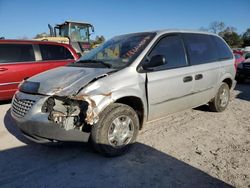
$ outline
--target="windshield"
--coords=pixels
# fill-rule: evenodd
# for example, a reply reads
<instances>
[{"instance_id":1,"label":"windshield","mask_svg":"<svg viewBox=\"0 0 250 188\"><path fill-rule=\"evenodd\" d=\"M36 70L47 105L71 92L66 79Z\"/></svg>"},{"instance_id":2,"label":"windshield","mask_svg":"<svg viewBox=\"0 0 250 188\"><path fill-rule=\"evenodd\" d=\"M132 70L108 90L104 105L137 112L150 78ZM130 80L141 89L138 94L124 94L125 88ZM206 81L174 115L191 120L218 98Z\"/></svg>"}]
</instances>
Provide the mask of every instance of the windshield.
<instances>
[{"instance_id":1,"label":"windshield","mask_svg":"<svg viewBox=\"0 0 250 188\"><path fill-rule=\"evenodd\" d=\"M74 42L89 42L89 26L85 25L79 25L71 23L70 26L70 39Z\"/></svg>"},{"instance_id":2,"label":"windshield","mask_svg":"<svg viewBox=\"0 0 250 188\"><path fill-rule=\"evenodd\" d=\"M68 37L68 29L67 25L64 25L60 27L60 36L63 37Z\"/></svg>"},{"instance_id":3,"label":"windshield","mask_svg":"<svg viewBox=\"0 0 250 188\"><path fill-rule=\"evenodd\" d=\"M133 61L143 50L149 43L155 35L155 33L137 33L135 34L131 34L119 36L113 38L109 40L100 46L90 51L90 52L85 55L81 57L79 61L75 63L76 66L80 64L83 66L89 66L89 64L102 64L109 68L117 69L121 69L130 65Z\"/></svg>"}]
</instances>

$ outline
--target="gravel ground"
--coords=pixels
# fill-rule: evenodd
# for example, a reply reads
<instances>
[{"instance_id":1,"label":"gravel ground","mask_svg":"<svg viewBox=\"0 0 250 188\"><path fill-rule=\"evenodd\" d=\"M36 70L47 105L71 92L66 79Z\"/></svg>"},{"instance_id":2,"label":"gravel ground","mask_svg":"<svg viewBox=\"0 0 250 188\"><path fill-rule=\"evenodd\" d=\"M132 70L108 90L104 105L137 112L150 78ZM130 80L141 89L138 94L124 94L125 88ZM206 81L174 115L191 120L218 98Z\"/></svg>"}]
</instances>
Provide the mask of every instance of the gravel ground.
<instances>
[{"instance_id":1,"label":"gravel ground","mask_svg":"<svg viewBox=\"0 0 250 188\"><path fill-rule=\"evenodd\" d=\"M94 152L89 145L76 143L72 144L67 143L50 146L46 146L33 143L23 137L12 121L9 110L10 104L0 104L0 187L117 187L235 187L250 187L250 84L241 84L236 87L232 94L232 99L226 111L219 113L215 113L209 112L207 106L203 106L199 108L185 111L171 115L165 118L146 125L139 135L138 141L129 153L123 156L115 158L105 158Z\"/></svg>"}]
</instances>

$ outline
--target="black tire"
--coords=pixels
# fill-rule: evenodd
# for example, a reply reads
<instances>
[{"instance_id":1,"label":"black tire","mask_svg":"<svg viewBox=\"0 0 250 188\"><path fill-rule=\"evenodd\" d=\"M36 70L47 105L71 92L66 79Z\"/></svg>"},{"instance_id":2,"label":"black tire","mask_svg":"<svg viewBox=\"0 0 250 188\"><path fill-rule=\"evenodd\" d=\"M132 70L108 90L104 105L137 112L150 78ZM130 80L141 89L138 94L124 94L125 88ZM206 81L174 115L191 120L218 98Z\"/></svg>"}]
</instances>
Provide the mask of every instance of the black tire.
<instances>
[{"instance_id":1,"label":"black tire","mask_svg":"<svg viewBox=\"0 0 250 188\"><path fill-rule=\"evenodd\" d=\"M139 128L139 120L137 114L130 106L124 104L116 103L115 103L110 105L100 114L98 123L92 126L91 133L91 142L94 148L95 149L102 154L113 157L114 156L118 156L123 154L129 150L131 146L135 141L138 134ZM127 129L131 130L132 135L129 140L125 140L127 141L127 143L123 145L118 147L114 146L110 143L109 136L111 126L115 127L114 126L113 122L118 118L123 117L121 116L129 117L131 121L129 121L129 128Z\"/></svg>"},{"instance_id":2,"label":"black tire","mask_svg":"<svg viewBox=\"0 0 250 188\"><path fill-rule=\"evenodd\" d=\"M230 97L230 90L228 84L227 84L223 82L220 86L218 91L216 95L212 100L213 101L209 102L209 107L211 111L216 112L221 112L225 110L228 105ZM222 94L225 90L227 97L227 100L223 105L221 100L220 98Z\"/></svg>"}]
</instances>

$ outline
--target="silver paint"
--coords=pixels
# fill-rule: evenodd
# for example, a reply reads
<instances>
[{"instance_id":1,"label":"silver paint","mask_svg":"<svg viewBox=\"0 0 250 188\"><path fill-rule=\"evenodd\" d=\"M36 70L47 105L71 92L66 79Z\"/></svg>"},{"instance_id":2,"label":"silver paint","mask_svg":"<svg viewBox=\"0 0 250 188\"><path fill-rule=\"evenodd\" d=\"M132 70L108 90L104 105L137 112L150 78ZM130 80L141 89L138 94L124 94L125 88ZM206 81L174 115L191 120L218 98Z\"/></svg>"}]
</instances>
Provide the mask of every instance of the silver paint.
<instances>
[{"instance_id":1,"label":"silver paint","mask_svg":"<svg viewBox=\"0 0 250 188\"><path fill-rule=\"evenodd\" d=\"M211 100L216 94L221 83L224 79L228 78L234 81L235 74L234 65L234 59L222 61L201 65L161 71L145 73L137 73L137 67L157 39L163 35L170 33L190 33L190 31L176 30L166 30L162 31L158 31L156 36L134 61L130 66L116 72L112 72L114 69L102 68L64 67L57 68L38 75L27 80L41 83L38 93L45 96L39 95L39 99L31 111L39 112L43 103L48 96L63 96L78 100L83 100L89 102L89 107L87 112L88 116L86 120L90 125L98 122L98 114L105 108L112 103L123 97L137 97L142 101L144 112L143 123L154 120L175 112L205 104ZM194 76L197 74L203 74L204 78L202 81L192 81L185 84L182 79L186 76ZM35 117L42 121L47 121L44 115L38 116L39 113L35 116L28 115L24 118L28 121ZM18 92L17 95L23 98L34 98L34 96ZM195 31L194 33L205 33ZM210 32L206 34L213 35Z\"/></svg>"}]
</instances>

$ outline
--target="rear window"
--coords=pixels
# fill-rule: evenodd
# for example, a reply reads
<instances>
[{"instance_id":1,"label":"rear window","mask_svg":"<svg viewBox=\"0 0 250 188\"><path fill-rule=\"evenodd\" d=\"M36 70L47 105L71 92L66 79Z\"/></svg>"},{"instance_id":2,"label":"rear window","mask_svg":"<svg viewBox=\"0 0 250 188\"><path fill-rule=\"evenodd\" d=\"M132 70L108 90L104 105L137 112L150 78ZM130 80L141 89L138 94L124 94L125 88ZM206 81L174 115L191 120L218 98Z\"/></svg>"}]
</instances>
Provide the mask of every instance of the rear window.
<instances>
[{"instance_id":1,"label":"rear window","mask_svg":"<svg viewBox=\"0 0 250 188\"><path fill-rule=\"evenodd\" d=\"M217 50L218 52L219 60L221 60L232 59L233 57L231 50L222 39L216 36L212 36L213 39L216 45Z\"/></svg>"},{"instance_id":2,"label":"rear window","mask_svg":"<svg viewBox=\"0 0 250 188\"><path fill-rule=\"evenodd\" d=\"M198 34L183 34L186 47L187 47L187 50L190 62L193 65L197 65L206 63L213 62L218 60L218 54L217 56L216 46L210 35Z\"/></svg>"},{"instance_id":3,"label":"rear window","mask_svg":"<svg viewBox=\"0 0 250 188\"><path fill-rule=\"evenodd\" d=\"M74 59L72 55L68 49L62 46L53 45L41 44L39 45L43 61L44 60L59 60Z\"/></svg>"},{"instance_id":4,"label":"rear window","mask_svg":"<svg viewBox=\"0 0 250 188\"><path fill-rule=\"evenodd\" d=\"M26 44L0 44L0 63L7 63L24 62L35 61L34 51L32 45Z\"/></svg>"}]
</instances>

